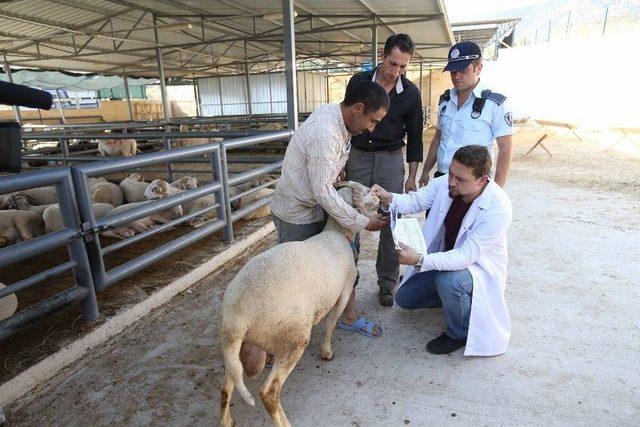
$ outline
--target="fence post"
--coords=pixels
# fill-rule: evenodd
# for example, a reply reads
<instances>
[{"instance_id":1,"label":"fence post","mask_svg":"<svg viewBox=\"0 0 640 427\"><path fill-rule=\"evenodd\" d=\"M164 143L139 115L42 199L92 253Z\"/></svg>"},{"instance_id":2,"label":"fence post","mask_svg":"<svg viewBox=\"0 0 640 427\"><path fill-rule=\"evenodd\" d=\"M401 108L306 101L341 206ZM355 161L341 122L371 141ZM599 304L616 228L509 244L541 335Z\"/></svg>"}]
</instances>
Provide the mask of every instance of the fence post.
<instances>
[{"instance_id":1,"label":"fence post","mask_svg":"<svg viewBox=\"0 0 640 427\"><path fill-rule=\"evenodd\" d=\"M229 191L229 183L227 159L226 145L223 141L219 143L219 155L217 156L220 162L220 176L222 184L224 208L225 212L226 222L223 234L226 242L229 243L233 242L233 224L231 210Z\"/></svg>"},{"instance_id":2,"label":"fence post","mask_svg":"<svg viewBox=\"0 0 640 427\"><path fill-rule=\"evenodd\" d=\"M80 238L77 238L67 245L70 259L76 262L76 266L73 269L77 284L87 290L88 294L82 301L82 313L84 320L90 321L95 320L99 317L99 312L97 303L95 286L92 278L90 264L84 244ZM76 210L76 206L73 195L74 188L70 172L56 187L59 197L59 203L61 214L65 228L75 230L82 229L82 223Z\"/></svg>"},{"instance_id":3,"label":"fence post","mask_svg":"<svg viewBox=\"0 0 640 427\"><path fill-rule=\"evenodd\" d=\"M84 243L95 288L98 292L104 290L106 286L106 276L95 216L92 209L91 198L86 174L81 170L71 167L72 178L79 212L81 229L86 233L84 237Z\"/></svg>"}]
</instances>

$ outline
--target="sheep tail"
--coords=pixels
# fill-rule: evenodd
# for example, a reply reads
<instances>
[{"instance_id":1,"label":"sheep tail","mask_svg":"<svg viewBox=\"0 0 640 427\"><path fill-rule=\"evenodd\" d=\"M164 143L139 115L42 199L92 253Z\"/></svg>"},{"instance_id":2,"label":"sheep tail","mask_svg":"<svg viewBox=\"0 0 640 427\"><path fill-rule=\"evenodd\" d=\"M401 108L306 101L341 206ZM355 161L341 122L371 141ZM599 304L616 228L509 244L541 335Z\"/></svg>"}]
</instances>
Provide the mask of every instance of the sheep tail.
<instances>
[{"instance_id":1,"label":"sheep tail","mask_svg":"<svg viewBox=\"0 0 640 427\"><path fill-rule=\"evenodd\" d=\"M251 406L255 406L255 401L251 394L245 385L243 379L243 366L240 357L240 351L245 333L239 334L235 334L227 339L223 331L223 355L226 369L233 382L237 388L240 395L247 404Z\"/></svg>"}]
</instances>

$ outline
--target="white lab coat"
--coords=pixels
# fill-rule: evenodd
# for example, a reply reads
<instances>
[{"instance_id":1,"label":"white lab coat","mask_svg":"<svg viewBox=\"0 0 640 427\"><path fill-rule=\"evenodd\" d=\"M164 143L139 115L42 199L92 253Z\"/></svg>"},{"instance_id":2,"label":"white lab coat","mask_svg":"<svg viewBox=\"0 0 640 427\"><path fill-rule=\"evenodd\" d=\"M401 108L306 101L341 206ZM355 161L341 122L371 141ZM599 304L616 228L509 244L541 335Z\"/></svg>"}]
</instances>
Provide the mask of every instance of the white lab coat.
<instances>
[{"instance_id":1,"label":"white lab coat","mask_svg":"<svg viewBox=\"0 0 640 427\"><path fill-rule=\"evenodd\" d=\"M390 208L402 214L416 213L431 209L423 229L427 249L422 270L455 271L468 268L473 278L473 289L470 319L465 356L490 356L505 353L507 348L511 332L510 318L504 297L506 284L507 254L507 232L512 216L511 201L501 187L491 180L479 197L475 199L464 218L453 249L444 253L444 220L453 200L448 196L448 175L436 179L417 191L407 194L394 194ZM409 266L399 287L415 272L413 266Z\"/></svg>"}]
</instances>

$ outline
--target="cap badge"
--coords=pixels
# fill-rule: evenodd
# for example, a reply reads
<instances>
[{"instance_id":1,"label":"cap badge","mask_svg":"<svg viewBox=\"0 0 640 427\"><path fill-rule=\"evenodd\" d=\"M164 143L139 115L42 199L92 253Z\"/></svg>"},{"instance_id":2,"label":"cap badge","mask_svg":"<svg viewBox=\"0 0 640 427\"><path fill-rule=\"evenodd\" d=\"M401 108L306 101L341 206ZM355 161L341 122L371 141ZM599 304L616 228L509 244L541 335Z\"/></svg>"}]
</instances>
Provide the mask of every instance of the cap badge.
<instances>
[{"instance_id":1,"label":"cap badge","mask_svg":"<svg viewBox=\"0 0 640 427\"><path fill-rule=\"evenodd\" d=\"M450 54L450 58L452 59L456 59L460 54L460 51L456 48L455 49L454 48Z\"/></svg>"}]
</instances>

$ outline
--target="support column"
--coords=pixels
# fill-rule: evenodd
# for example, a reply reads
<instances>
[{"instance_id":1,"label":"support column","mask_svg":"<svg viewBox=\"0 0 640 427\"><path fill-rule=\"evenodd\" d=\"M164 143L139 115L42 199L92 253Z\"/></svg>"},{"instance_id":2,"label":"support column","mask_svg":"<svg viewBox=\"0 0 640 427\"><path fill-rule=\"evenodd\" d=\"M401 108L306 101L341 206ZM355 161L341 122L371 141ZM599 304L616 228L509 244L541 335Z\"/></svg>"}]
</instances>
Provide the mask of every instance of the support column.
<instances>
[{"instance_id":1,"label":"support column","mask_svg":"<svg viewBox=\"0 0 640 427\"><path fill-rule=\"evenodd\" d=\"M378 34L375 17L374 20L374 25L371 27L372 35L371 58L372 68L374 68L377 66L378 62L377 63L378 58L377 51L377 32Z\"/></svg>"},{"instance_id":2,"label":"support column","mask_svg":"<svg viewBox=\"0 0 640 427\"><path fill-rule=\"evenodd\" d=\"M6 54L4 54L4 64L5 72L10 83L13 83L13 80L11 71L10 66L7 59ZM22 119L20 109L20 107L16 106L12 106L16 119L16 120L21 127L22 125Z\"/></svg>"},{"instance_id":3,"label":"support column","mask_svg":"<svg viewBox=\"0 0 640 427\"><path fill-rule=\"evenodd\" d=\"M197 82L194 75L193 83L195 100L196 100L196 116L200 117L201 115L200 99L199 94L199 90L197 84Z\"/></svg>"},{"instance_id":4,"label":"support column","mask_svg":"<svg viewBox=\"0 0 640 427\"><path fill-rule=\"evenodd\" d=\"M124 88L127 104L129 116L129 120L132 121L134 120L133 115L131 103L130 90L129 91L128 79L126 73L126 72L123 68L123 76Z\"/></svg>"},{"instance_id":5,"label":"support column","mask_svg":"<svg viewBox=\"0 0 640 427\"><path fill-rule=\"evenodd\" d=\"M298 127L298 112L297 89L297 79L295 41L295 30L293 0L283 0L283 29L285 60L286 69L285 73L286 79L288 129L295 131Z\"/></svg>"},{"instance_id":6,"label":"support column","mask_svg":"<svg viewBox=\"0 0 640 427\"><path fill-rule=\"evenodd\" d=\"M162 54L159 45L159 39L157 27L157 19L156 15L153 15L153 19L154 29L156 48L156 52L159 74L161 95L162 101L163 106L164 118L165 123L169 121L171 117L166 91L166 85L163 65Z\"/></svg>"},{"instance_id":7,"label":"support column","mask_svg":"<svg viewBox=\"0 0 640 427\"><path fill-rule=\"evenodd\" d=\"M249 68L247 60L248 57L247 52L247 43L245 40L244 44L245 58L245 73L246 91L247 107L248 105L247 111L250 116L252 115L252 101L250 89Z\"/></svg>"},{"instance_id":8,"label":"support column","mask_svg":"<svg viewBox=\"0 0 640 427\"><path fill-rule=\"evenodd\" d=\"M61 104L61 100L60 96L59 89L56 89L56 95L58 106L62 122L65 126L67 124L65 115L64 114L63 109Z\"/></svg>"},{"instance_id":9,"label":"support column","mask_svg":"<svg viewBox=\"0 0 640 427\"><path fill-rule=\"evenodd\" d=\"M422 57L420 61L419 78L419 88L422 98L423 84L423 68Z\"/></svg>"}]
</instances>

